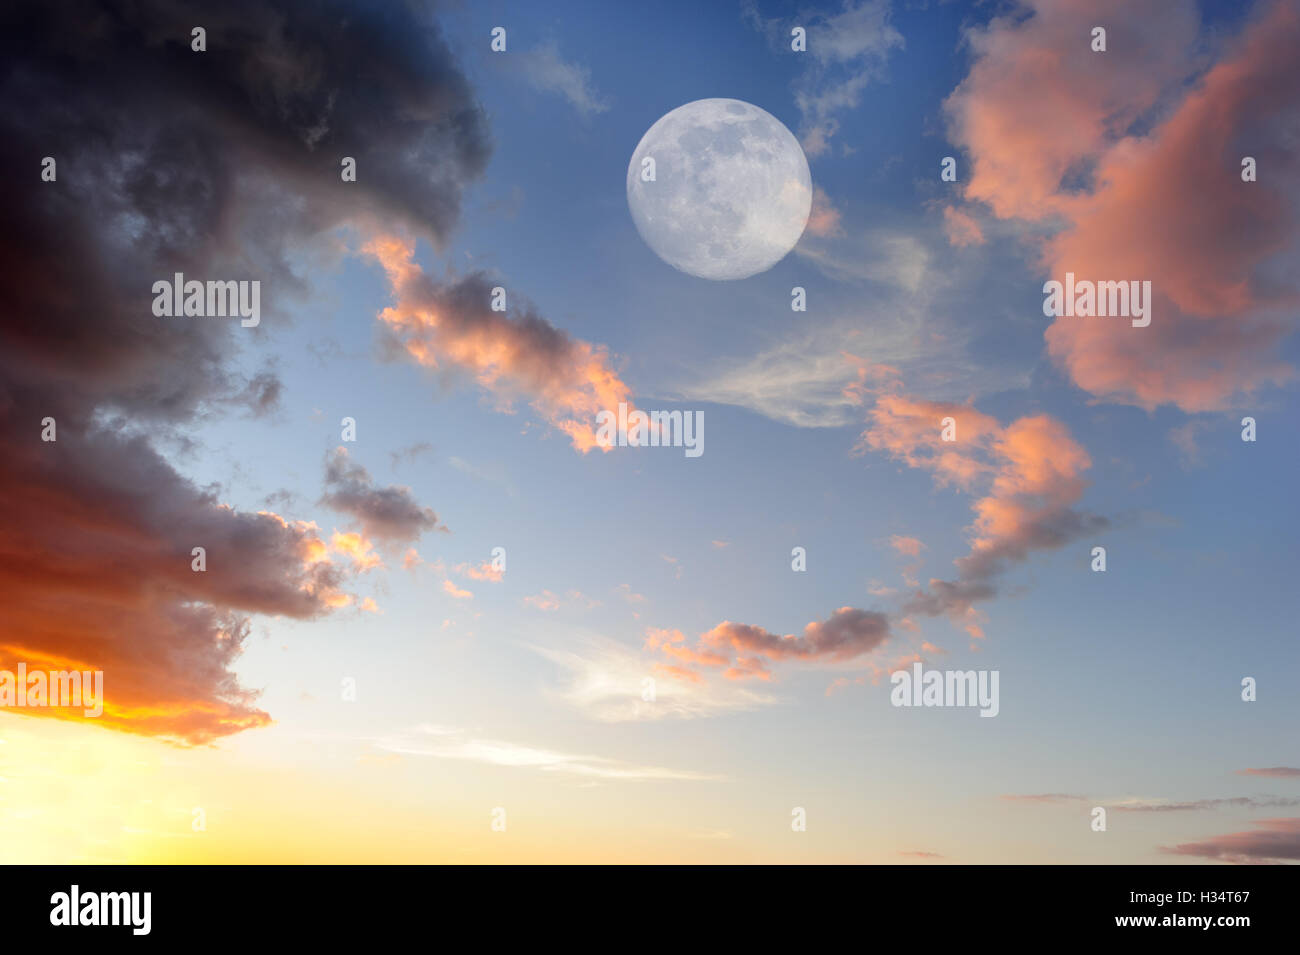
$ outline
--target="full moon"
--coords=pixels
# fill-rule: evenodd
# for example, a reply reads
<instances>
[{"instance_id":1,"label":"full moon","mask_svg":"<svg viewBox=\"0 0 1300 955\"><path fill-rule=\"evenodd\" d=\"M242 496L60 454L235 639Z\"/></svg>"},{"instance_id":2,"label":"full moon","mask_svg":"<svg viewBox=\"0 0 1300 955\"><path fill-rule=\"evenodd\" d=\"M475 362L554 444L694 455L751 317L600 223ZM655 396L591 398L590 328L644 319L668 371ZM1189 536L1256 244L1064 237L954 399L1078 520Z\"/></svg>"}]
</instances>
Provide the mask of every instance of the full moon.
<instances>
[{"instance_id":1,"label":"full moon","mask_svg":"<svg viewBox=\"0 0 1300 955\"><path fill-rule=\"evenodd\" d=\"M735 99L711 98L686 103L663 116L644 135L633 154L627 172L627 198L632 217L642 238L663 261L688 274L714 280L739 280L769 269L789 253L802 235L811 210L812 190L808 163L796 138L780 121L759 107Z\"/></svg>"}]
</instances>

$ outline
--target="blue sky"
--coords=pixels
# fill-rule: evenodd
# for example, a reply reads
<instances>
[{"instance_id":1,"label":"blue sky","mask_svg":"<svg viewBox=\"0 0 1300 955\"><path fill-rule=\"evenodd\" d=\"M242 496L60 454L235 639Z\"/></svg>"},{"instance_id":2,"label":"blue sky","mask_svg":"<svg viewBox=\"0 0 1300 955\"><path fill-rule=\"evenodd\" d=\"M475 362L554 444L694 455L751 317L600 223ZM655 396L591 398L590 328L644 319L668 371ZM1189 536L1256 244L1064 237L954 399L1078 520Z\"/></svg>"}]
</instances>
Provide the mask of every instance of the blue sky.
<instances>
[{"instance_id":1,"label":"blue sky","mask_svg":"<svg viewBox=\"0 0 1300 955\"><path fill-rule=\"evenodd\" d=\"M955 141L945 103L979 58L966 39L1005 5L853 1L821 7L717 4L468 4L436 18L488 119L493 151L443 249L420 240L415 260L439 282L480 270L573 339L603 345L638 406L703 412L706 453L694 460L670 448L579 453L522 398L503 414L494 393L447 359L438 373L382 348L377 315L395 296L375 259L358 254L363 229L347 227L301 253L302 297L278 297L234 362L248 374L270 364L282 383L279 409L264 417L215 412L179 427L195 444L166 452L173 467L238 510L316 521L323 536L356 528L322 503L322 469L347 415L358 423L347 453L380 485L403 485L446 526L413 543L424 564L403 569L404 546L382 550L385 567L358 575L351 587L381 612L347 608L314 620L259 616L235 672L276 722L215 744L250 780L279 765L294 792L333 779L342 842L364 841L370 814L439 818L411 841L428 856L542 858L549 843L571 858L908 861L900 852L934 852L936 861L1206 861L1206 854L1165 855L1159 847L1207 840L1295 810L1232 807L1112 813L1109 833L1088 830L1092 805L1298 795L1294 779L1237 776L1245 768L1294 766L1300 668L1295 641L1296 387L1265 384L1199 412L1171 400L1149 409L1087 391L1046 350L1041 305L1045 239L1069 221L998 216L965 192L981 144ZM759 105L801 136L808 121L795 94L865 75L856 103L837 110L830 149L808 156L814 185L838 214L838 230L805 238L772 270L738 282L713 282L673 270L640 239L628 210L624 179L635 144L658 117L691 100L726 96ZM1092 461L1074 509L1110 523L1011 561L982 613L983 640L944 616L907 618L905 574L947 579L971 547L972 505L989 490L939 485L934 472L860 443L873 422L872 401L843 398L856 369L841 353L898 369L900 392L919 402L975 408L1002 425L1040 414L1059 422ZM844 606L889 615L891 640L867 654L774 664L772 681L731 681L710 670L680 689L701 706L689 716L608 720L574 693L574 674L655 673L648 629L680 630L688 645L726 620L792 636ZM626 780L393 748L427 724L477 738L708 777ZM926 642L926 666L1001 671L1001 713L891 707L887 670ZM885 50L819 68L762 33L754 20L814 24L862 8L876 12ZM1237 4L1202 4L1182 86L1152 124L1156 131L1248 22ZM503 804L523 823L519 843L485 847L487 810ZM983 241L960 246L945 232L945 205L977 219ZM454 568L486 561L501 546L509 563L501 581L475 581ZM924 542L919 571L889 543L892 536ZM231 818L256 815L249 797L221 792ZM809 831L791 842L790 808L808 807ZM374 858L408 852L375 828ZM939 161L959 156L959 183L940 182ZM1257 418L1259 441L1240 441L1240 417ZM508 52L490 52L489 32L507 26ZM808 312L789 311L794 285L808 289ZM1088 569L1094 545L1107 547L1107 573ZM1258 679L1258 702L1240 701L1242 677ZM357 679L358 702L338 700L343 678ZM1280 361L1296 363L1294 335L1277 345ZM794 546L807 548L808 572L791 571Z\"/></svg>"},{"instance_id":2,"label":"blue sky","mask_svg":"<svg viewBox=\"0 0 1300 955\"><path fill-rule=\"evenodd\" d=\"M453 531L420 545L427 559L470 563L505 545L510 566L503 584L479 586L465 608L426 580L391 571L378 620L266 625L272 637L248 651L247 673L266 672L268 701L302 709L270 667L287 651L302 689L325 697L349 661L386 695L382 721L456 723L465 709L497 734L551 732L664 761L689 738L690 765L750 777L805 777L844 800L866 783L908 802L949 774L922 768L890 786L867 768L933 763L987 795L1036 790L1165 796L1237 793L1236 763L1277 762L1300 715L1285 688L1297 673L1289 593L1296 508L1279 475L1295 468L1295 443L1280 439L1295 396L1274 394L1259 415L1264 441L1245 446L1230 415L1209 418L1201 467L1185 467L1166 434L1185 414L1088 404L1042 357L1032 266L1013 240L971 255L945 246L935 222L938 158L955 152L943 139L939 103L961 77L960 28L976 13L949 5L896 13L892 22L905 38L837 134L846 152L813 161L814 180L838 206L848 235L883 234L914 240L936 282L990 268L961 287L973 366L988 351L1026 386L974 393L980 408L1003 419L1039 410L1061 418L1095 458L1085 502L1111 519L1108 574L1088 572L1089 539L1016 568L1012 592L990 608L989 645L974 655L944 621L925 627L926 637L951 649L953 667L998 666L1007 700L995 728L964 713L890 711L883 686L824 697L827 674L804 671L781 681L782 704L752 715L718 717L703 734L692 724L662 720L601 735L545 701L558 673L522 644L563 645L589 633L635 648L646 625L700 633L722 619L751 621L790 634L837 605L881 606L866 590L870 580L897 582L899 560L886 543L892 533L925 539L928 574L960 555L970 502L919 472L851 449L861 425L798 429L743 408L706 404L707 454L693 461L668 451L581 457L522 413L496 415L471 383L440 384L417 367L374 361L374 315L386 292L374 266L351 257L312 276L314 297L276 337L287 399L278 421L205 427L213 480L231 463L303 484L305 497L343 414L358 418L361 436L351 453L384 480L410 485ZM633 229L622 190L627 157L645 129L662 113L688 100L723 95L758 103L796 129L791 87L801 68L722 5L705 12L587 7L532 20L529 9L467 11L449 22L492 123L495 152L486 176L469 194L463 225L442 256L425 247L420 257L436 270L488 269L573 336L609 344L638 396L658 397L709 369L711 358L741 359L833 312L848 316L870 345L881 282L834 281L795 253L769 272L740 283L712 283L677 272L654 257ZM478 43L498 21L508 22L511 51L549 44L587 70L589 88L609 109L586 114L561 95L539 90ZM520 604L525 595L576 589L602 605L546 616ZM787 311L790 285L805 284L815 303L806 316ZM1262 679L1260 703L1243 708L1236 684L1250 673ZM388 454L423 441L433 448L395 466ZM790 573L789 550L808 548L809 573ZM792 765L767 754L799 752L803 740L817 745ZM624 583L646 600L633 607L617 595Z\"/></svg>"}]
</instances>

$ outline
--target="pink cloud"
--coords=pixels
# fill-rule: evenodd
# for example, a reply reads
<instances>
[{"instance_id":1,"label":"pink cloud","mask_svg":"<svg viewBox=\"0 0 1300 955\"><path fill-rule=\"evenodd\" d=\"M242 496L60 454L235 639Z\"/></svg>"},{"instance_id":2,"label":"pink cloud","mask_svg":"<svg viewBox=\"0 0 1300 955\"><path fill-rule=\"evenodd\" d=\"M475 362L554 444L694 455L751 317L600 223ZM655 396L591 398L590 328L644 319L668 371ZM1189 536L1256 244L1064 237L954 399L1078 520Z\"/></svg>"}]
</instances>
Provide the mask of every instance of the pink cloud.
<instances>
[{"instance_id":1,"label":"pink cloud","mask_svg":"<svg viewBox=\"0 0 1300 955\"><path fill-rule=\"evenodd\" d=\"M373 239L362 248L383 266L396 301L379 315L393 346L426 367L459 369L472 375L477 383L496 398L499 410L509 411L515 398L523 398L550 425L568 436L574 448L583 453L597 447L610 450L596 440L597 415L626 403L630 412L633 407L628 387L615 371L605 348L572 338L529 309L514 305L503 312L491 310L492 283L478 273L446 285L435 282L413 259L414 243L399 237L385 235Z\"/></svg>"},{"instance_id":2,"label":"pink cloud","mask_svg":"<svg viewBox=\"0 0 1300 955\"><path fill-rule=\"evenodd\" d=\"M966 405L933 402L894 393L880 395L868 415L869 425L858 448L882 450L913 467L931 471L940 486L948 485L983 494L974 501L969 553L955 561L958 572L956 580L930 579L927 589L915 591L903 606L904 613L931 616L946 615L975 638L984 637L980 615L973 604L996 596L995 580L1010 563L1023 561L1035 550L1056 548L1088 531L1105 525L1105 520L1075 510L1087 486L1083 476L1092 460L1061 422L1044 414L1023 417L1006 426ZM945 418L953 419L956 441L943 441Z\"/></svg>"},{"instance_id":3,"label":"pink cloud","mask_svg":"<svg viewBox=\"0 0 1300 955\"><path fill-rule=\"evenodd\" d=\"M1250 768L1237 771L1241 775L1260 776L1278 778L1293 778L1300 777L1300 768L1288 767L1275 767L1271 768Z\"/></svg>"},{"instance_id":4,"label":"pink cloud","mask_svg":"<svg viewBox=\"0 0 1300 955\"><path fill-rule=\"evenodd\" d=\"M986 241L982 230L977 221L967 212L947 204L943 209L944 228L945 234L950 244L959 248L974 245L981 245Z\"/></svg>"},{"instance_id":5,"label":"pink cloud","mask_svg":"<svg viewBox=\"0 0 1300 955\"><path fill-rule=\"evenodd\" d=\"M917 557L924 548L924 544L919 540L915 538L898 535L892 535L890 538L890 545L901 554L912 557Z\"/></svg>"},{"instance_id":6,"label":"pink cloud","mask_svg":"<svg viewBox=\"0 0 1300 955\"><path fill-rule=\"evenodd\" d=\"M1251 820L1258 829L1227 834L1196 842L1185 843L1170 847L1161 847L1161 851L1169 854L1210 858L1238 864L1271 863L1300 860L1300 817Z\"/></svg>"},{"instance_id":7,"label":"pink cloud","mask_svg":"<svg viewBox=\"0 0 1300 955\"><path fill-rule=\"evenodd\" d=\"M835 207L825 192L819 187L815 187L810 215L805 230L812 235L826 237L841 235L843 231L840 224L841 214Z\"/></svg>"},{"instance_id":8,"label":"pink cloud","mask_svg":"<svg viewBox=\"0 0 1300 955\"><path fill-rule=\"evenodd\" d=\"M976 58L971 71L946 102L951 140L968 150L973 164L964 198L986 203L996 216L1044 223L1057 230L1041 245L1041 264L1052 279L1069 271L1089 280L1151 280L1151 325L1137 330L1123 320L1057 318L1046 331L1047 352L1078 386L1098 397L1151 409L1169 403L1192 413L1232 407L1262 387L1284 383L1294 371L1276 355L1281 339L1291 331L1296 292L1270 270L1297 240L1296 154L1292 136L1300 114L1300 57L1300 12L1293 3L1264 3L1223 57L1198 79L1196 9L1192 2L1163 2L1158 17L1148 7L1111 0L1083 3L1036 0L1014 16L999 18L968 36ZM1087 42L1092 25L1107 24L1109 51L1093 54ZM1242 182L1240 162L1247 154L1259 160L1259 182Z\"/></svg>"},{"instance_id":9,"label":"pink cloud","mask_svg":"<svg viewBox=\"0 0 1300 955\"><path fill-rule=\"evenodd\" d=\"M701 635L693 646L687 645L680 631L652 630L648 632L647 648L661 652L679 663L721 669L725 678L735 680L754 678L768 681L772 675L768 667L771 662L794 660L825 662L844 662L870 653L887 641L890 635L888 618L884 614L843 606L824 621L813 621L806 625L801 635L778 635L758 626L724 621Z\"/></svg>"},{"instance_id":10,"label":"pink cloud","mask_svg":"<svg viewBox=\"0 0 1300 955\"><path fill-rule=\"evenodd\" d=\"M460 588L449 579L444 579L443 584L443 590L449 595L455 599L462 600L472 599L474 595L471 591Z\"/></svg>"}]
</instances>

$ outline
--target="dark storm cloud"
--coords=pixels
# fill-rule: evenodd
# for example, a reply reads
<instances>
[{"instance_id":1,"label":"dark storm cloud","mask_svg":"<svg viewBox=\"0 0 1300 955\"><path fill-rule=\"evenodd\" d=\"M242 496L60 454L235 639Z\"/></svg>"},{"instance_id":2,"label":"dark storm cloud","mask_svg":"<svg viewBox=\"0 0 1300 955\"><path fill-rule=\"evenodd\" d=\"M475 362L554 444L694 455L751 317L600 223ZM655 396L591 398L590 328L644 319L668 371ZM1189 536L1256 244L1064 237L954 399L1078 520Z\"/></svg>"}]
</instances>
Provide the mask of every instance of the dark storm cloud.
<instances>
[{"instance_id":1,"label":"dark storm cloud","mask_svg":"<svg viewBox=\"0 0 1300 955\"><path fill-rule=\"evenodd\" d=\"M208 397L243 390L223 365L235 330L229 322L160 321L148 310L150 283L179 271L194 277L261 279L270 308L301 285L287 263L294 243L350 220L398 222L439 243L455 223L463 184L480 173L489 154L485 119L430 20L402 4L130 3L18 4L0 16L0 44L4 65L0 113L5 139L3 194L10 224L3 239L5 275L18 275L5 336L10 372L114 402L144 415L183 416ZM44 155L58 160L58 183L40 183L37 174ZM207 53L190 50L190 29L198 23L207 29ZM342 156L357 158L358 182L341 182Z\"/></svg>"},{"instance_id":2,"label":"dark storm cloud","mask_svg":"<svg viewBox=\"0 0 1300 955\"><path fill-rule=\"evenodd\" d=\"M0 318L0 594L0 665L64 659L105 669L106 722L123 729L197 742L268 721L229 670L248 628L246 613L310 617L342 604L340 577L311 525L231 510L178 474L149 444L150 427L185 424L197 413L239 405L258 415L274 409L282 385L270 370L246 376L235 369L235 355L263 343L266 326L241 328L238 319L154 317L151 284L183 271L187 279L260 280L264 316L277 316L305 284L294 266L328 231L349 223L395 225L441 245L457 219L463 186L483 170L489 150L485 118L428 10L400 3L174 2L72 2L7 3L0 13L0 196L7 215L0 251L8 301ZM341 157L357 159L358 182L341 182ZM194 546L208 550L207 572L189 569ZM191 28L206 28L207 52L191 51ZM46 416L57 420L57 443L39 439ZM57 160L57 182L40 181L45 156Z\"/></svg>"}]
</instances>

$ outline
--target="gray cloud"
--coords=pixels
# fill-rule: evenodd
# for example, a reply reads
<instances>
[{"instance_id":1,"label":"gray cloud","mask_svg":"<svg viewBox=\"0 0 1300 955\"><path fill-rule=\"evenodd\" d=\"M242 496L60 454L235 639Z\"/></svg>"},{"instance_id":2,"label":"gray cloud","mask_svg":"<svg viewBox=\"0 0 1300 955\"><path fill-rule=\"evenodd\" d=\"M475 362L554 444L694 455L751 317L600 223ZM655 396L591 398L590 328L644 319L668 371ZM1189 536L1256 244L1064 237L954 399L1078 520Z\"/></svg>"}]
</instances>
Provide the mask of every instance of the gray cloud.
<instances>
[{"instance_id":1,"label":"gray cloud","mask_svg":"<svg viewBox=\"0 0 1300 955\"><path fill-rule=\"evenodd\" d=\"M342 572L325 559L310 527L272 515L239 513L187 481L152 445L168 429L237 407L262 415L274 409L282 385L270 369L247 376L236 369L236 353L257 348L305 282L295 263L325 247L324 235L344 224L395 223L439 246L457 221L463 187L483 171L490 149L484 114L424 4L230 0L219 5L153 0L17 0L0 9L0 196L8 221L0 240L0 268L9 279L0 331L0 587L8 597L0 623L0 656L71 658L106 669L107 725L197 743L268 721L231 672L254 612L310 618L339 605ZM159 318L151 314L152 283L178 272L197 279L261 280L263 323L255 330L221 319ZM198 23L207 29L207 52L191 51L190 30ZM358 159L358 182L340 181L342 156ZM207 548L207 572L189 570L193 546ZM44 155L57 160L57 181L39 180ZM57 443L39 440L46 416L57 420Z\"/></svg>"},{"instance_id":2,"label":"gray cloud","mask_svg":"<svg viewBox=\"0 0 1300 955\"><path fill-rule=\"evenodd\" d=\"M338 447L326 455L325 485L327 490L320 502L337 511L348 514L359 521L366 536L378 541L390 543L411 543L423 533L438 526L437 514L431 509L420 505L414 498L409 488L400 486L376 487L370 474L363 466L352 460L344 447Z\"/></svg>"}]
</instances>

